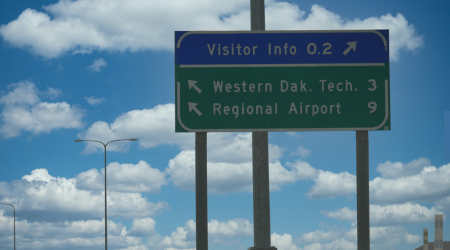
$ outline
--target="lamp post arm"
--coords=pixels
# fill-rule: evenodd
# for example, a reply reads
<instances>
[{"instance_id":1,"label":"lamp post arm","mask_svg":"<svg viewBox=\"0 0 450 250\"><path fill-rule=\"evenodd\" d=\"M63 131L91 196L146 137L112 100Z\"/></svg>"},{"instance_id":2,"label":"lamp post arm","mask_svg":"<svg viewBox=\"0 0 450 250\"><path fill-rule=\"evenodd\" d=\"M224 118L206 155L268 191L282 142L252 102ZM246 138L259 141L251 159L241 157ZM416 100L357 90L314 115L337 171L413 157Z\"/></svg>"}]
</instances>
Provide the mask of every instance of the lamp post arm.
<instances>
[{"instance_id":1,"label":"lamp post arm","mask_svg":"<svg viewBox=\"0 0 450 250\"><path fill-rule=\"evenodd\" d=\"M15 228L15 208L12 204L4 203L0 203L0 204L9 205L13 207L14 213L14 250L16 249L16 243Z\"/></svg>"},{"instance_id":2,"label":"lamp post arm","mask_svg":"<svg viewBox=\"0 0 450 250\"><path fill-rule=\"evenodd\" d=\"M73 141L77 142L86 141L98 142L104 145L105 147L105 144L103 142L95 140L82 140L78 139Z\"/></svg>"},{"instance_id":3,"label":"lamp post arm","mask_svg":"<svg viewBox=\"0 0 450 250\"><path fill-rule=\"evenodd\" d=\"M130 141L134 141L138 139L132 138L130 139L121 139L109 141L109 142L105 144L107 145L112 142L121 141L127 140Z\"/></svg>"}]
</instances>

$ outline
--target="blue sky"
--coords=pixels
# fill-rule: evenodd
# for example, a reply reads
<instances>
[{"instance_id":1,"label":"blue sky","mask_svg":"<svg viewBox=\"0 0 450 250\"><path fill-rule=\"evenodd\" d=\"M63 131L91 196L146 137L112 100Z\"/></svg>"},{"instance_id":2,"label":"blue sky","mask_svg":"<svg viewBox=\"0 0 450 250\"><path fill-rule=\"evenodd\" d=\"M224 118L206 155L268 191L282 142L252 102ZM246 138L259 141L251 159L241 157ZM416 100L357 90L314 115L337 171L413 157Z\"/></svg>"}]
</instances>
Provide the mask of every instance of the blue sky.
<instances>
[{"instance_id":1,"label":"blue sky","mask_svg":"<svg viewBox=\"0 0 450 250\"><path fill-rule=\"evenodd\" d=\"M103 152L100 144L73 142L76 138L107 141L122 138L138 138L137 142L114 143L108 146L108 247L112 249L135 250L195 249L194 134L174 133L174 30L250 30L249 0L218 1L198 0L188 2L131 0L67 1L0 1L0 147L2 154L0 166L0 201L16 205L17 249L100 249L104 244ZM339 29L390 29L390 71L391 131L369 131L370 157L371 249L415 249L421 245L423 228L429 228L429 241L434 241L434 214L444 214L444 240L450 240L450 229L446 220L450 207L450 126L450 88L447 75L450 53L447 48L450 1L272 1L266 0L266 30ZM269 132L272 244L280 250L321 250L356 249L356 152L355 132ZM251 182L251 133L209 133L208 139L209 212L209 249L246 249L253 245L253 224ZM13 249L13 213L9 206L0 207L0 249Z\"/></svg>"}]
</instances>

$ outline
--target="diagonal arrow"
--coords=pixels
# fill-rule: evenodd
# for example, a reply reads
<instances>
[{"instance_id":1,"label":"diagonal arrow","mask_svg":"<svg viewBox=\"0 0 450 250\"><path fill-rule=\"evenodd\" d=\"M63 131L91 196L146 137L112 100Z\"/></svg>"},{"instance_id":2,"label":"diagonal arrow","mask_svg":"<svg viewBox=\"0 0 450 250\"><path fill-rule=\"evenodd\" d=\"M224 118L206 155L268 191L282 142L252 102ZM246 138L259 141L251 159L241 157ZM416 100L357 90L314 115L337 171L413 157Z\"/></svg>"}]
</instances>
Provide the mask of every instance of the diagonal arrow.
<instances>
[{"instance_id":1,"label":"diagonal arrow","mask_svg":"<svg viewBox=\"0 0 450 250\"><path fill-rule=\"evenodd\" d=\"M203 91L195 85L197 82L198 81L188 80L189 88L190 90L193 86L195 90L196 90L199 94Z\"/></svg>"},{"instance_id":2,"label":"diagonal arrow","mask_svg":"<svg viewBox=\"0 0 450 250\"><path fill-rule=\"evenodd\" d=\"M191 112L193 110L200 116L203 114L195 107L199 104L197 103L188 102L189 108L189 112Z\"/></svg>"},{"instance_id":3,"label":"diagonal arrow","mask_svg":"<svg viewBox=\"0 0 450 250\"><path fill-rule=\"evenodd\" d=\"M355 50L356 52L356 46L357 42L355 40L354 42L350 42L346 43L350 46L343 52L344 55L348 55L347 54L352 48L354 52Z\"/></svg>"}]
</instances>

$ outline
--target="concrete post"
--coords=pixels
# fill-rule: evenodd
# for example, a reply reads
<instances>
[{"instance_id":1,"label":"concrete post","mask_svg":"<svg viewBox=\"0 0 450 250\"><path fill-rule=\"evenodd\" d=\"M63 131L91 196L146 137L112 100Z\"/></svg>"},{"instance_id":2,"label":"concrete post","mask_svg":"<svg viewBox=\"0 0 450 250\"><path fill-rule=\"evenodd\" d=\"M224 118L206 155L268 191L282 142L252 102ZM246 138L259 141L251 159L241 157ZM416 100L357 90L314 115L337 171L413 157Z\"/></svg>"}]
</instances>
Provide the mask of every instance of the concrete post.
<instances>
[{"instance_id":1,"label":"concrete post","mask_svg":"<svg viewBox=\"0 0 450 250\"><path fill-rule=\"evenodd\" d=\"M271 247L270 232L270 204L269 181L268 141L268 132L252 132L252 152L253 168L253 198L254 230L254 247L250 247L251 250L276 250L276 247ZM265 19L264 0L250 0L251 24L251 30L265 30Z\"/></svg>"},{"instance_id":2,"label":"concrete post","mask_svg":"<svg viewBox=\"0 0 450 250\"><path fill-rule=\"evenodd\" d=\"M369 196L369 144L368 131L356 131L356 147L357 169L356 173L357 179L357 250L370 250L370 239Z\"/></svg>"},{"instance_id":3,"label":"concrete post","mask_svg":"<svg viewBox=\"0 0 450 250\"><path fill-rule=\"evenodd\" d=\"M196 250L208 250L208 227L207 204L207 132L195 132L195 180L196 202Z\"/></svg>"}]
</instances>

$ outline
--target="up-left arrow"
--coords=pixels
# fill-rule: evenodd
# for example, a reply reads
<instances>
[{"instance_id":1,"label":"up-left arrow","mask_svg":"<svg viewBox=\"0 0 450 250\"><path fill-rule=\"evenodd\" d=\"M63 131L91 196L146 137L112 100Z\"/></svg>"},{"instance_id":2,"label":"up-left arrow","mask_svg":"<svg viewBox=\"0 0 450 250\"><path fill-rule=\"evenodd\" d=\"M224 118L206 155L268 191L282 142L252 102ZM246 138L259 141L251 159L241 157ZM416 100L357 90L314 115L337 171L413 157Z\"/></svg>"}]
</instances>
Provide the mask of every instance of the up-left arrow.
<instances>
[{"instance_id":1,"label":"up-left arrow","mask_svg":"<svg viewBox=\"0 0 450 250\"><path fill-rule=\"evenodd\" d=\"M189 89L191 89L193 86L195 90L196 90L199 94L203 91L195 85L197 82L197 81L192 80L188 80Z\"/></svg>"},{"instance_id":2,"label":"up-left arrow","mask_svg":"<svg viewBox=\"0 0 450 250\"><path fill-rule=\"evenodd\" d=\"M195 107L199 104L197 103L188 102L189 108L189 112L191 112L193 110L200 116L203 114Z\"/></svg>"}]
</instances>

